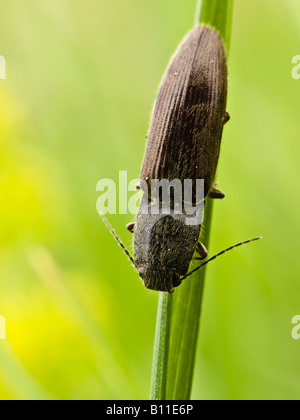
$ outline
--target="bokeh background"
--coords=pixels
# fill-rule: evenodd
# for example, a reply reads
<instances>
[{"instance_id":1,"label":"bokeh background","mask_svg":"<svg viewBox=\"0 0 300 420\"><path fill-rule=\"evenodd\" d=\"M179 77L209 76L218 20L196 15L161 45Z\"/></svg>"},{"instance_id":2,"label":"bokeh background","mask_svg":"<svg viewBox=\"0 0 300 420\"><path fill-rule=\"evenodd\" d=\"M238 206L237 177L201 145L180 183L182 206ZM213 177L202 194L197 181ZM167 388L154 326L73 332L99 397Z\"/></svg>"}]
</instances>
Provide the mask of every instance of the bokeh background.
<instances>
[{"instance_id":1,"label":"bokeh background","mask_svg":"<svg viewBox=\"0 0 300 420\"><path fill-rule=\"evenodd\" d=\"M146 290L96 212L96 182L103 178L118 179L119 170L127 170L129 178L138 178L144 150L151 109L162 74L176 46L194 22L195 0L125 0L30 0L1 0L0 31L0 52L7 60L7 80L0 80L0 312L6 318L7 340L0 340L0 399L148 399L158 293ZM299 111L300 81L292 78L292 57L300 54L300 9L298 0L235 0L229 67L229 88L228 109L232 118L225 129L218 175L220 186L227 194L225 201L215 203L210 254L241 240L263 234L264 240L231 252L208 267L201 329L192 397L196 399L298 399L300 395L300 342L291 339L292 316L300 314L299 194ZM109 219L130 250L131 237L124 227L133 216L115 215Z\"/></svg>"}]
</instances>

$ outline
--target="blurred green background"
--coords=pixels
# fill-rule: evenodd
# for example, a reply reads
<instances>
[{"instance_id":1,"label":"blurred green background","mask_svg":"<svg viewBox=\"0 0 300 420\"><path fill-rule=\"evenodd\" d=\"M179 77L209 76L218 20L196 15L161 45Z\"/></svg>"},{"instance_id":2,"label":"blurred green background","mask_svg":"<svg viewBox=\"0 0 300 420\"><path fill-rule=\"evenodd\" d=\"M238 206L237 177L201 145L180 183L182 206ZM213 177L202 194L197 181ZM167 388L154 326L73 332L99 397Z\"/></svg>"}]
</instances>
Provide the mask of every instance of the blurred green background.
<instances>
[{"instance_id":1,"label":"blurred green background","mask_svg":"<svg viewBox=\"0 0 300 420\"><path fill-rule=\"evenodd\" d=\"M118 179L119 170L127 170L129 178L138 178L144 150L151 109L161 77L174 50L194 22L195 0L153 0L148 2L135 0L50 0L1 0L0 33L0 52L7 60L7 80L0 80L0 313L6 318L7 340L0 340L0 399L148 399L158 293L146 290L96 212L96 182L102 178ZM229 87L228 110L233 118L225 128L218 174L220 186L227 194L225 201L215 203L210 254L249 237L263 234L264 240L229 253L208 267L201 331L192 397L198 399L300 399L300 342L291 339L292 317L300 313L299 205L299 111L300 81L292 78L292 57L300 54L300 9L298 0L235 0L229 67ZM131 236L123 227L133 216L110 216L111 223L131 250Z\"/></svg>"}]
</instances>

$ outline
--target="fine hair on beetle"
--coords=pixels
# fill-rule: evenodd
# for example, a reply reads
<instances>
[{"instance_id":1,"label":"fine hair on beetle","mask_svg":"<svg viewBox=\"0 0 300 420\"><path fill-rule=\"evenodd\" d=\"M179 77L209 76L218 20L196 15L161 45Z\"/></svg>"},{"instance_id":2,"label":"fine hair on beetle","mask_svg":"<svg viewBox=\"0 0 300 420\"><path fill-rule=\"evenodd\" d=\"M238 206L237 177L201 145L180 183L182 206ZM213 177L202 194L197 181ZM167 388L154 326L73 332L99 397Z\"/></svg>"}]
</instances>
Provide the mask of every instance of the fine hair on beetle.
<instances>
[{"instance_id":1,"label":"fine hair on beetle","mask_svg":"<svg viewBox=\"0 0 300 420\"><path fill-rule=\"evenodd\" d=\"M208 254L206 248L199 240L203 216L203 210L206 198L222 199L226 195L216 188L214 181L219 157L224 124L229 120L229 115L226 111L228 77L226 56L223 43L217 31L211 27L200 25L191 30L184 39L173 56L162 80L153 110L147 140L147 146L140 175L141 185L137 187L143 194L136 221L126 226L133 233L134 258L129 253L104 216L104 221L139 274L148 289L172 293L175 287L179 286L183 280L220 255L234 248L261 238L259 237L241 242L224 250L204 262L189 273L189 267L192 260L204 260ZM183 186L186 181L190 181L192 186L189 203L193 211L189 213L185 205L178 211L178 199L175 199L175 179ZM153 183L167 180L171 186L166 198L159 187L153 192ZM198 181L202 181L201 200L197 194L200 188L196 186ZM195 257L196 252L200 257Z\"/></svg>"}]
</instances>

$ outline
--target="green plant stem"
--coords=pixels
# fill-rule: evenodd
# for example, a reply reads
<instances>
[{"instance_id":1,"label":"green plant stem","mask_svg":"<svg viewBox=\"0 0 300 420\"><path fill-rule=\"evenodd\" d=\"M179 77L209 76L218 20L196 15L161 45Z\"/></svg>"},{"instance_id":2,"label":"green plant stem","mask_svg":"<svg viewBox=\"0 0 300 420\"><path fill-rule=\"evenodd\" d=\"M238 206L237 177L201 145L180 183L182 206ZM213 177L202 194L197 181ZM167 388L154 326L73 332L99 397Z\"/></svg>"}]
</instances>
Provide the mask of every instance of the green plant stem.
<instances>
[{"instance_id":1,"label":"green plant stem","mask_svg":"<svg viewBox=\"0 0 300 420\"><path fill-rule=\"evenodd\" d=\"M152 377L150 395L150 399L157 400L162 400L166 399L167 378L169 351L168 353L169 345L170 331L172 311L173 294L171 294L160 292L159 297L157 316L154 350L154 358L152 368Z\"/></svg>"},{"instance_id":2,"label":"green plant stem","mask_svg":"<svg viewBox=\"0 0 300 420\"><path fill-rule=\"evenodd\" d=\"M206 266L184 281L175 291L174 296L160 292L157 319L151 384L150 399L165 399L188 400L191 394L193 375L195 363L196 347L198 339L205 278ZM197 9L197 24L204 23L213 27L218 31L224 42L225 48L228 56L230 38L233 0L203 0L198 2ZM201 232L201 240L208 248L211 226L213 205L212 200L208 199L205 208L205 216Z\"/></svg>"},{"instance_id":3,"label":"green plant stem","mask_svg":"<svg viewBox=\"0 0 300 420\"><path fill-rule=\"evenodd\" d=\"M206 268L205 266L196 274L185 280L174 294L172 315L171 320L171 327L169 347L169 357L167 369L167 391L166 395L167 399L179 400L187 400L190 398L195 361L196 349L199 331L200 318L204 286ZM206 203L205 210L205 218L203 224L203 232L201 240L208 249L209 245L210 232L213 207L213 201L209 199ZM192 269L200 263L193 263Z\"/></svg>"},{"instance_id":4,"label":"green plant stem","mask_svg":"<svg viewBox=\"0 0 300 420\"><path fill-rule=\"evenodd\" d=\"M229 51L231 36L232 19L233 11L233 0L198 0L197 5L196 15L195 26L201 23L214 27L219 33L224 43L227 56Z\"/></svg>"}]
</instances>

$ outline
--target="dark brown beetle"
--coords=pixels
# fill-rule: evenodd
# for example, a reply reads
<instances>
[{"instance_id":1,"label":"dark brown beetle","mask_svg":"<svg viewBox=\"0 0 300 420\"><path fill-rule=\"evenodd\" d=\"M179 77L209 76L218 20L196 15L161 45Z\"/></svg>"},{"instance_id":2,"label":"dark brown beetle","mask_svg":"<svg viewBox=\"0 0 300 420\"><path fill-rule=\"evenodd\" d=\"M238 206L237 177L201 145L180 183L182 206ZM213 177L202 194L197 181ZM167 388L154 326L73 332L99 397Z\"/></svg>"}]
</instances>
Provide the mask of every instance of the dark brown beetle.
<instances>
[{"instance_id":1,"label":"dark brown beetle","mask_svg":"<svg viewBox=\"0 0 300 420\"><path fill-rule=\"evenodd\" d=\"M181 214L176 214L176 207L170 193L170 205L168 211L164 211L165 203L159 196L153 197L152 185L156 180L180 181L191 180L193 186L192 205L197 204L196 181L203 180L203 197L222 198L226 196L213 185L219 157L221 140L224 124L230 119L226 111L227 89L227 65L223 42L215 29L202 25L193 29L185 38L175 53L165 74L154 106L146 150L141 173L141 187L144 193L136 222L127 225L127 229L134 233L134 257L133 259L104 217L104 219L110 229L135 267L147 288L172 293L175 287L179 286L183 280L201 267L225 252L235 247L259 238L251 239L233 246L212 257L188 273L189 266L196 251L203 260L207 255L207 250L198 240L201 228L201 220L195 224L187 224L187 215L184 210ZM154 205L160 210L154 215L151 210Z\"/></svg>"},{"instance_id":2,"label":"dark brown beetle","mask_svg":"<svg viewBox=\"0 0 300 420\"><path fill-rule=\"evenodd\" d=\"M190 179L194 181L204 179L204 196L210 195L221 199L225 195L212 187L219 156L223 125L229 119L226 110L227 88L227 68L225 52L221 38L213 28L202 25L193 29L185 38L174 55L163 79L153 111L146 152L142 168L141 179L147 182L150 190L152 179L182 180ZM151 196L145 192L149 200L144 198L134 228L132 224L129 229L134 230L134 257L135 265L147 288L170 292L181 283L181 277L186 275L193 256L197 248L203 258L207 255L205 248L198 241L201 225L190 226L185 223L185 215L164 214L141 214L144 206L151 206Z\"/></svg>"}]
</instances>

